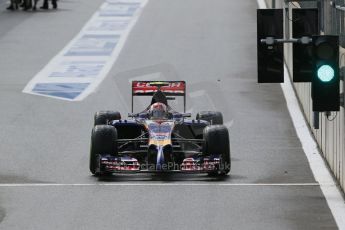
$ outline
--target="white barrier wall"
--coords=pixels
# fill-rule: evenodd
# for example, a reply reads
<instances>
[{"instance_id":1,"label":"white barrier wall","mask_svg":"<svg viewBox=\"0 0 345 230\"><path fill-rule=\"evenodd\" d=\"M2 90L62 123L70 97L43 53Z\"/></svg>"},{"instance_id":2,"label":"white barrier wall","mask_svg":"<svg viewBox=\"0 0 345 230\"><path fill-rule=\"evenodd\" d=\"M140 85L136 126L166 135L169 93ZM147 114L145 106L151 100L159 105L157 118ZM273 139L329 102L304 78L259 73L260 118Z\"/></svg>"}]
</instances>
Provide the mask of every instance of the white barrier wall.
<instances>
[{"instance_id":1,"label":"white barrier wall","mask_svg":"<svg viewBox=\"0 0 345 230\"><path fill-rule=\"evenodd\" d=\"M344 135L345 127L345 112L343 107L340 107L340 112L332 112L332 113L328 120L324 113L320 113L319 123L320 125L318 130L313 128L313 117L311 93L311 83L294 83L294 88L304 114L306 119L310 125L310 129L315 138L322 153L335 177L338 181L344 192L345 190L345 148L344 141L345 133ZM289 73L292 73L292 44L285 44L285 48L284 52L285 56L285 61L288 67ZM341 49L340 60L340 66L345 66L345 49ZM276 2L276 8L282 8L283 6L281 2ZM340 92L344 92L343 87L343 80L340 83ZM268 6L272 6L272 0L266 0ZM291 14L291 8L290 10L290 16ZM291 21L290 23L290 29L291 27ZM335 120L330 121L331 119Z\"/></svg>"}]
</instances>

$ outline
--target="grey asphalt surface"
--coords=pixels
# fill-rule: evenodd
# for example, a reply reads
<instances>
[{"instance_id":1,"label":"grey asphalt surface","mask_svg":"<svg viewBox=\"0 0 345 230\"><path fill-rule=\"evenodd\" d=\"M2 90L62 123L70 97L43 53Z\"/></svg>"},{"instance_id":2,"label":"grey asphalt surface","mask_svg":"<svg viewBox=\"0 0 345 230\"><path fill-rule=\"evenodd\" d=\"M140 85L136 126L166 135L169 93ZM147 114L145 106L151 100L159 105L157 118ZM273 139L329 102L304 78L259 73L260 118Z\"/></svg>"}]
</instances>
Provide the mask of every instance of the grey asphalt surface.
<instances>
[{"instance_id":1,"label":"grey asphalt surface","mask_svg":"<svg viewBox=\"0 0 345 230\"><path fill-rule=\"evenodd\" d=\"M0 128L0 184L12 183L29 184L22 187L0 187L0 229L225 229L338 229L319 186L294 185L286 186L260 185L279 183L316 183L292 124L281 89L279 85L257 85L256 80L256 1L248 0L237 1L221 0L150 0L143 13L130 35L117 61L109 75L97 90L82 102L68 102L20 93L28 81L59 51L74 37L103 1L61 0L59 11L37 12L8 12L0 9ZM90 175L88 168L89 141L94 112L103 109L114 109L126 114L130 106L130 88L129 79L142 77L172 80L182 79L187 81L189 94L187 102L188 110L194 113L207 109L216 109L223 112L226 123L230 128L232 159L232 170L230 176L219 181L202 175L160 177L149 175L114 176L100 180ZM32 183L90 184L88 185L34 187ZM137 108L145 107L141 99L137 104Z\"/></svg>"}]
</instances>

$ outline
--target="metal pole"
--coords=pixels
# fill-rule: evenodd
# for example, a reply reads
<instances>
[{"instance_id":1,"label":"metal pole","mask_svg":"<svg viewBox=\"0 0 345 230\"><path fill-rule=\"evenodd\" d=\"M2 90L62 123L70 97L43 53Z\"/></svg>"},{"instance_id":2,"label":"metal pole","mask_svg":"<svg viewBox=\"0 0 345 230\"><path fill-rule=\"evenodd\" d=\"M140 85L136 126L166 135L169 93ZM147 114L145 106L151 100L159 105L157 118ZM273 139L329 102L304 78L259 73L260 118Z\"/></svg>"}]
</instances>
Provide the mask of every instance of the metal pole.
<instances>
[{"instance_id":1,"label":"metal pole","mask_svg":"<svg viewBox=\"0 0 345 230\"><path fill-rule=\"evenodd\" d=\"M319 112L313 112L313 123L314 129L319 129Z\"/></svg>"},{"instance_id":2,"label":"metal pole","mask_svg":"<svg viewBox=\"0 0 345 230\"><path fill-rule=\"evenodd\" d=\"M284 0L284 4L285 14L284 18L285 24L285 28L284 39L289 39L290 37L290 32L289 28L290 24L289 20L287 20L289 17L289 4L288 0Z\"/></svg>"},{"instance_id":3,"label":"metal pole","mask_svg":"<svg viewBox=\"0 0 345 230\"><path fill-rule=\"evenodd\" d=\"M312 43L312 38L307 36L304 36L300 38L281 39L276 39L273 37L266 37L265 39L261 39L260 42L267 45L274 45L276 43L298 43L302 44L307 45L310 43Z\"/></svg>"}]
</instances>

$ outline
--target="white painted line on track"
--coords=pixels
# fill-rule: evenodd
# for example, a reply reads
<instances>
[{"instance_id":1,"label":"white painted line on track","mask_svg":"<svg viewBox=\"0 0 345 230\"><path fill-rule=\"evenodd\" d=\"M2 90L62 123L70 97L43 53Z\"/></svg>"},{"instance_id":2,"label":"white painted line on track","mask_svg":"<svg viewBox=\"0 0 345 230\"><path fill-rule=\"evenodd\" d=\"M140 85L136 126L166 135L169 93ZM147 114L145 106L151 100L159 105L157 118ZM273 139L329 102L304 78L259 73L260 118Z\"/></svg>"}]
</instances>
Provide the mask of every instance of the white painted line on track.
<instances>
[{"instance_id":1,"label":"white painted line on track","mask_svg":"<svg viewBox=\"0 0 345 230\"><path fill-rule=\"evenodd\" d=\"M78 183L74 184L70 183L26 183L14 184L11 183L7 184L0 184L0 187L79 187L108 186L160 186L164 187L169 186L196 186L219 187L237 187L235 186L244 187L249 187L253 186L258 187L283 187L290 186L301 187L320 186L320 183ZM323 186L336 186L333 184L326 184Z\"/></svg>"},{"instance_id":2,"label":"white painted line on track","mask_svg":"<svg viewBox=\"0 0 345 230\"><path fill-rule=\"evenodd\" d=\"M96 89L108 74L113 66L126 42L128 36L138 19L142 11L148 0L105 0L97 12L91 18L82 29L76 37L71 40L69 44L50 61L26 86L22 91L26 93L70 101L80 101L96 90Z\"/></svg>"},{"instance_id":3,"label":"white painted line on track","mask_svg":"<svg viewBox=\"0 0 345 230\"><path fill-rule=\"evenodd\" d=\"M337 224L339 229L345 230L345 203L340 190L330 172L317 146L317 145L310 132L307 123L304 118L292 85L286 65L284 65L284 76L285 83L280 84L286 101L288 109L296 131L308 160L312 172L316 181L320 183L321 190L324 195L330 209ZM265 0L257 0L259 8L263 9L267 8Z\"/></svg>"}]
</instances>

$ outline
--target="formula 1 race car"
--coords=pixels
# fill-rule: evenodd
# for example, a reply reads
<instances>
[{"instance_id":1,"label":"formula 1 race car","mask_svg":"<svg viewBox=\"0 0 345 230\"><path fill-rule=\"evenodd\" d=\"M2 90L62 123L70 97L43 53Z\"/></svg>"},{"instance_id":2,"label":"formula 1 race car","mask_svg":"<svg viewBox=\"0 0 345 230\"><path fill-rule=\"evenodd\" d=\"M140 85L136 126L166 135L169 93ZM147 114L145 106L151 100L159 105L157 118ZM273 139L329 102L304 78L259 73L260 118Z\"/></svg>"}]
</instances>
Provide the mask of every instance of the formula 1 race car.
<instances>
[{"instance_id":1,"label":"formula 1 race car","mask_svg":"<svg viewBox=\"0 0 345 230\"><path fill-rule=\"evenodd\" d=\"M115 173L158 173L162 172L205 173L215 176L221 176L229 173L231 166L229 135L228 130L223 124L223 118L221 112L207 111L199 112L194 119L190 119L191 114L186 112L186 83L182 81L162 81L158 82L142 81L132 81L132 113L128 114L128 119L122 120L119 112L111 111L101 111L96 113L94 119L94 125L91 136L90 161L90 170L93 175L100 176ZM139 113L133 113L133 96L153 96L150 105L143 111ZM174 100L176 96L183 96L184 106L184 113L180 113L172 109L168 104L168 100Z\"/></svg>"}]
</instances>

